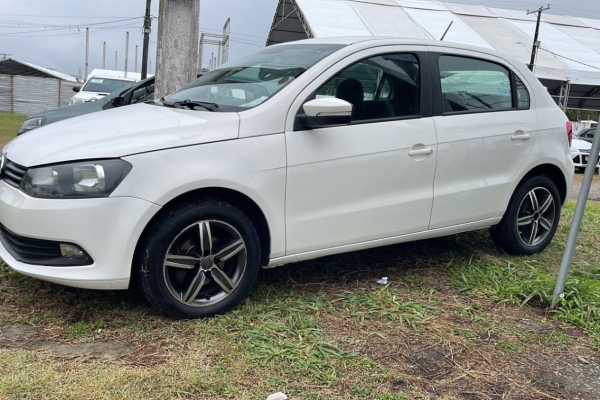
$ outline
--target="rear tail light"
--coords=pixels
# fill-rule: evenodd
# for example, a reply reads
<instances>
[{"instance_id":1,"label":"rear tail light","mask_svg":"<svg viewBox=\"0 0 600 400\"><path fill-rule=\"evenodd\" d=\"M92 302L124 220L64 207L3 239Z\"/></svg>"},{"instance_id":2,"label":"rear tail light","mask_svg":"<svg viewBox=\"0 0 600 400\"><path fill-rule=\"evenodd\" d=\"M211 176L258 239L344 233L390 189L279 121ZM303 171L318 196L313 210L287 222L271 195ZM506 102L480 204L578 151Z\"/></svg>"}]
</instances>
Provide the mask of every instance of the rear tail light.
<instances>
[{"instance_id":1,"label":"rear tail light","mask_svg":"<svg viewBox=\"0 0 600 400\"><path fill-rule=\"evenodd\" d=\"M570 147L572 143L573 130L572 125L573 125L571 121L568 121L566 124L566 128L569 145Z\"/></svg>"}]
</instances>

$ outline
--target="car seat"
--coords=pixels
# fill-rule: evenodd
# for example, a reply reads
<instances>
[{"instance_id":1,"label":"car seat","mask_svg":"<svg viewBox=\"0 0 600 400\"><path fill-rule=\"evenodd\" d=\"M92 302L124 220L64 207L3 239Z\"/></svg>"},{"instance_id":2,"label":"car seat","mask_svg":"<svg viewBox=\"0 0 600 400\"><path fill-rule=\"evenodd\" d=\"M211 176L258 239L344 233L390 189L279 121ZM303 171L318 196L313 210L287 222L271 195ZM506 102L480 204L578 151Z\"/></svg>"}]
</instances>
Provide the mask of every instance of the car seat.
<instances>
[{"instance_id":1,"label":"car seat","mask_svg":"<svg viewBox=\"0 0 600 400\"><path fill-rule=\"evenodd\" d=\"M354 120L364 119L364 111L363 107L364 95L364 89L361 83L356 79L346 79L339 84L336 91L336 97L343 100L347 101L353 105L353 113L352 115Z\"/></svg>"}]
</instances>

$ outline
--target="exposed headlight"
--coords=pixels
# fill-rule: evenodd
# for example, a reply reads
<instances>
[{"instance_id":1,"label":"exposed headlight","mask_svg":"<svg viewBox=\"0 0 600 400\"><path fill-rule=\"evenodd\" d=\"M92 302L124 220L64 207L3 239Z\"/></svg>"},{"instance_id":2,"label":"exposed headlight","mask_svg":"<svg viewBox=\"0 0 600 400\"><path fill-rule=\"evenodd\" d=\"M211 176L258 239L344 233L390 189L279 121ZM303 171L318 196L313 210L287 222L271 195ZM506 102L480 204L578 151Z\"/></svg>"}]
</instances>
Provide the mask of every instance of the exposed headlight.
<instances>
[{"instance_id":1,"label":"exposed headlight","mask_svg":"<svg viewBox=\"0 0 600 400\"><path fill-rule=\"evenodd\" d=\"M18 132L17 134L19 135L34 129L41 127L45 122L46 118L44 117L34 117L32 118L26 119L21 128Z\"/></svg>"},{"instance_id":2,"label":"exposed headlight","mask_svg":"<svg viewBox=\"0 0 600 400\"><path fill-rule=\"evenodd\" d=\"M22 180L20 189L31 197L56 199L67 198L89 198L108 197L126 177L132 168L131 164L119 159L113 160L85 161L29 169Z\"/></svg>"}]
</instances>

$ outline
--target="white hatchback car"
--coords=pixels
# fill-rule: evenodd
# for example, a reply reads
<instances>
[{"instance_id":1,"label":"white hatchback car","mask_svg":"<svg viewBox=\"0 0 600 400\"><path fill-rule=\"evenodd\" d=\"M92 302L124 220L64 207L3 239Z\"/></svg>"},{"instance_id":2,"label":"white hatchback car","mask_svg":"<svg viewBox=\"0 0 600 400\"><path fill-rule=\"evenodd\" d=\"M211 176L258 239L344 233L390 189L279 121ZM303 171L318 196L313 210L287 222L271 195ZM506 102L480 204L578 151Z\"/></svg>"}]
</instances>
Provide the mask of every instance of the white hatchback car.
<instances>
[{"instance_id":1,"label":"white hatchback car","mask_svg":"<svg viewBox=\"0 0 600 400\"><path fill-rule=\"evenodd\" d=\"M96 289L126 289L135 277L151 303L170 316L182 318L202 317L227 312L242 300L253 285L259 269L344 252L491 227L491 238L509 254L532 254L545 249L556 231L562 205L567 200L574 172L565 115L530 71L520 62L489 50L443 42L368 37L311 40L272 46L210 72L187 87L162 100L69 119L19 136L4 148L0 188L0 255L11 268L30 276L72 286Z\"/></svg>"}]
</instances>

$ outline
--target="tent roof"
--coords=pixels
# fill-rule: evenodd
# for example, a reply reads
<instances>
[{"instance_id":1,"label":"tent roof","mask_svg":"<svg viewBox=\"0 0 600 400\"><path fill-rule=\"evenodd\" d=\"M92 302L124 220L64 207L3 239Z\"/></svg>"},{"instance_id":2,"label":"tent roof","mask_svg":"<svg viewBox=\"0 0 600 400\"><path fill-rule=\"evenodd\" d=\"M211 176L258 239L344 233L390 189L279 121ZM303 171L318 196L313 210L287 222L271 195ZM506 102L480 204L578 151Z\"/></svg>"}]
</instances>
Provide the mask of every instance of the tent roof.
<instances>
[{"instance_id":1,"label":"tent roof","mask_svg":"<svg viewBox=\"0 0 600 400\"><path fill-rule=\"evenodd\" d=\"M525 63L529 63L536 19L535 15L522 11L442 2L431 0L280 0L268 40L267 45L309 38L320 38L350 36L394 36L418 39L440 39L448 27L452 23L444 39L446 41L473 45L506 53ZM539 38L541 45L536 61L535 74L541 79L569 82L573 85L581 85L584 94L590 92L589 87L600 87L600 20L556 15L543 13Z\"/></svg>"},{"instance_id":2,"label":"tent roof","mask_svg":"<svg viewBox=\"0 0 600 400\"><path fill-rule=\"evenodd\" d=\"M474 45L507 53L525 62L529 62L530 48L535 27L535 16L522 11L441 2L430 0L280 0L267 45L313 37L317 38L347 36L399 36L413 38L427 38L440 39L450 24L452 24L444 40ZM540 78L570 81L574 84L600 84L600 33L587 27L593 27L600 30L600 20L584 19L546 14L540 28L541 49L536 62L536 72Z\"/></svg>"},{"instance_id":3,"label":"tent roof","mask_svg":"<svg viewBox=\"0 0 600 400\"><path fill-rule=\"evenodd\" d=\"M69 75L45 68L11 58L9 58L0 60L0 74L23 76L27 76L47 78L54 78L72 82L77 82L76 78Z\"/></svg>"}]
</instances>

